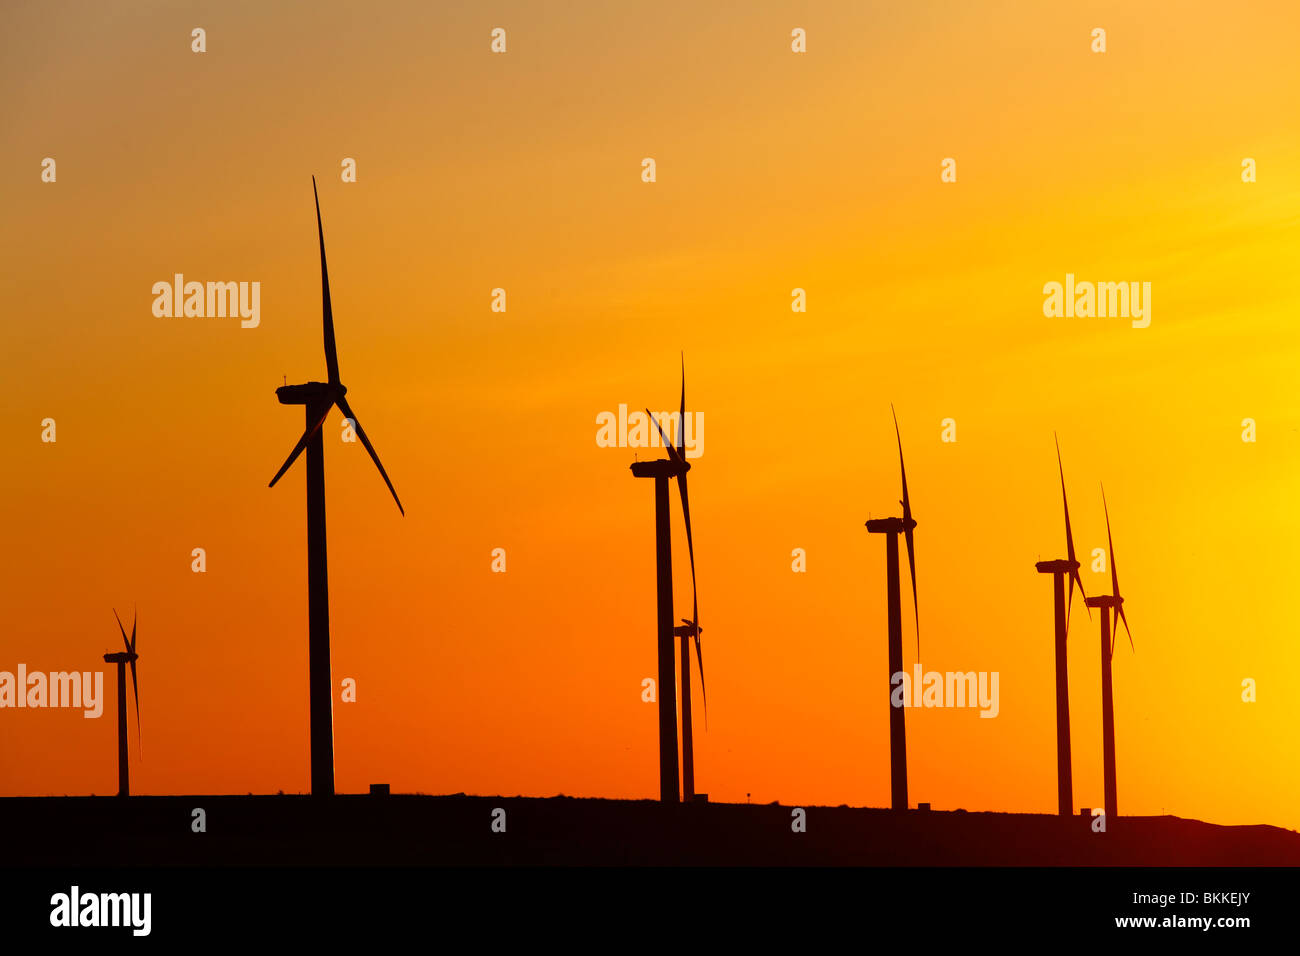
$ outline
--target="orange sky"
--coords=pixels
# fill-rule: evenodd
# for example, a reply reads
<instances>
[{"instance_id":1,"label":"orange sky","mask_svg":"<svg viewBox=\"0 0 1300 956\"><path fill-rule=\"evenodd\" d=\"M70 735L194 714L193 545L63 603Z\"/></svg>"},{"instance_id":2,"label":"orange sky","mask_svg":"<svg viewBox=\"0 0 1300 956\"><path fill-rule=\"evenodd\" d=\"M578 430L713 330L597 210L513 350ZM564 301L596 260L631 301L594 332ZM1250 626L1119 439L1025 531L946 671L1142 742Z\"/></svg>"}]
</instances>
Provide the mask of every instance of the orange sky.
<instances>
[{"instance_id":1,"label":"orange sky","mask_svg":"<svg viewBox=\"0 0 1300 956\"><path fill-rule=\"evenodd\" d=\"M1121 811L1300 826L1300 651L1294 635L1300 407L1294 397L1300 77L1292 67L1300 20L1294 4L841 4L659 5L632 18L614 4L357 5L7 4L0 15L1 184L0 359L8 438L0 485L5 622L0 670L98 669L117 639L111 611L139 604L143 749L131 780L136 793L300 791L309 786L303 466L265 487L302 430L301 412L276 403L275 386L324 377L311 175L319 177L343 381L408 510L402 519L359 445L341 443L338 413L325 426L334 676L358 681L358 703L334 705L338 789L646 797L657 795L655 710L639 694L655 667L652 494L627 471L635 451L596 447L596 415L619 406L675 406L679 349L686 352L689 404L708 424L691 483L710 714L697 736L697 786L717 800L884 805L889 800L883 543L862 522L898 511L891 401L899 412L915 512L925 667L1000 672L1001 711L909 710L910 796L938 808L1056 810L1051 585L1032 565L1063 550L1053 431L1060 432L1079 551L1105 546L1099 482L1105 481L1136 654L1117 648L1114 680ZM100 721L73 711L0 710L0 794L111 793L116 787L112 671ZM1076 806L1101 803L1098 625L1076 607L1069 646ZM1153 323L1043 317L1041 287L1070 271L1083 279L1152 282ZM180 272L195 280L261 281L261 323L153 316L151 284ZM675 503L678 615L690 613L684 542ZM489 53L491 27L507 28L509 53ZM790 312L791 288L808 290L808 313ZM789 52L794 26L808 30L808 53ZM1108 52L1089 52L1094 26L1108 29ZM357 159L358 183L339 181L342 158ZM958 183L939 182L945 156L958 160ZM208 53L189 51L194 26L207 29ZM492 288L507 289L508 312L489 311ZM808 573L791 573L792 548L807 549ZM1245 156L1258 160L1258 183L1240 182ZM490 573L494 547L507 549L508 572ZM57 159L57 183L39 181L45 156ZM656 184L639 179L644 156L658 161ZM190 572L194 547L207 549L207 573ZM57 444L39 440L45 417L57 420ZM956 419L958 441L940 442L942 419ZM1242 679L1257 680L1258 702L1241 702ZM1258 422L1258 442L1240 440L1244 417ZM916 657L906 608L905 665Z\"/></svg>"}]
</instances>

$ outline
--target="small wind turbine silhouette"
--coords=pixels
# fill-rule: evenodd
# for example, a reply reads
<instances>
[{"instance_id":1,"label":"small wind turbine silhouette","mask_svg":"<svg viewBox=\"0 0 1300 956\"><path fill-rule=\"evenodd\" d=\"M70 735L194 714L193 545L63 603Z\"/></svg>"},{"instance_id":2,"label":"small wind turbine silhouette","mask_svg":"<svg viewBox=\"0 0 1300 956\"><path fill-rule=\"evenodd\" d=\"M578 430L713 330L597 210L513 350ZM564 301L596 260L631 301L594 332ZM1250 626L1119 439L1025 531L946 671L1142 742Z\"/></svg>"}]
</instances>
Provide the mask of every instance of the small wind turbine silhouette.
<instances>
[{"instance_id":1,"label":"small wind turbine silhouette","mask_svg":"<svg viewBox=\"0 0 1300 956\"><path fill-rule=\"evenodd\" d=\"M888 644L889 670L888 698L890 715L891 762L891 807L896 810L908 810L906 743L904 708L892 705L893 675L902 671L902 638L898 535L903 534L906 542L914 601L914 613L916 617L918 661L920 656L919 625L913 532L917 524L912 515L897 417L891 404L899 450L903 514L901 518L872 519L865 523L869 533L885 534L887 547Z\"/></svg>"},{"instance_id":2,"label":"small wind turbine silhouette","mask_svg":"<svg viewBox=\"0 0 1300 956\"><path fill-rule=\"evenodd\" d=\"M134 614L131 636L129 640L115 609L114 613L126 650L121 652L103 654L103 661L117 664L119 796L129 797L129 767L125 672L128 663L130 667L137 722L137 737L139 741L140 733L137 669L137 620Z\"/></svg>"},{"instance_id":3,"label":"small wind turbine silhouette","mask_svg":"<svg viewBox=\"0 0 1300 956\"><path fill-rule=\"evenodd\" d=\"M674 628L674 635L680 639L680 663L682 706L683 799L686 803L695 799L694 778L693 733L690 673L690 638L694 638L697 648L697 657L701 662L701 688L703 693L702 659L699 648L700 635L704 629L691 620L683 618L682 623Z\"/></svg>"},{"instance_id":4,"label":"small wind turbine silhouette","mask_svg":"<svg viewBox=\"0 0 1300 956\"><path fill-rule=\"evenodd\" d=\"M683 466L676 476L679 489L691 568L693 605L691 619L682 618L682 624L672 630L680 640L682 767L683 801L690 802L695 798L692 705L690 685L690 639L694 638L707 726L707 695L704 680L700 634L702 630L698 623L698 602L692 532L686 474L690 467L685 458L685 438L686 416L684 354L682 358L682 383L676 444L675 448L660 424L647 409L662 438L671 460Z\"/></svg>"},{"instance_id":5,"label":"small wind turbine silhouette","mask_svg":"<svg viewBox=\"0 0 1300 956\"><path fill-rule=\"evenodd\" d=\"M1065 521L1067 556L1064 560L1039 561L1035 565L1038 573L1053 573L1055 618L1056 712L1057 732L1058 814L1062 816L1073 816L1072 772L1067 663L1067 640L1069 612L1072 606L1072 595L1076 582L1086 602L1073 540L1058 438L1056 444ZM1069 581L1068 600L1066 595L1065 580L1068 575Z\"/></svg>"},{"instance_id":6,"label":"small wind turbine silhouette","mask_svg":"<svg viewBox=\"0 0 1300 956\"><path fill-rule=\"evenodd\" d=\"M1120 593L1108 512L1103 485L1102 494L1108 534L1108 553L1112 582L1112 594L1085 599L1086 606L1102 608L1101 627L1102 716L1103 726L1104 795L1106 820L1112 821L1117 818L1117 796L1112 678L1112 664L1114 645L1120 622L1123 622L1132 649L1132 637L1123 607L1124 600ZM1112 609L1114 613L1113 627L1111 616Z\"/></svg>"},{"instance_id":7,"label":"small wind turbine silhouette","mask_svg":"<svg viewBox=\"0 0 1300 956\"><path fill-rule=\"evenodd\" d=\"M332 736L332 692L330 667L328 579L322 426L332 407L337 406L353 426L354 431L375 464L402 514L404 510L392 483L361 424L344 397L348 389L341 383L336 349L326 257L316 183L313 176L321 265L324 347L328 377L326 383L312 382L275 389L280 404L305 406L306 430L269 484L272 488L301 454L307 450L307 513L309 608L309 673L312 795L332 795L334 791Z\"/></svg>"}]
</instances>

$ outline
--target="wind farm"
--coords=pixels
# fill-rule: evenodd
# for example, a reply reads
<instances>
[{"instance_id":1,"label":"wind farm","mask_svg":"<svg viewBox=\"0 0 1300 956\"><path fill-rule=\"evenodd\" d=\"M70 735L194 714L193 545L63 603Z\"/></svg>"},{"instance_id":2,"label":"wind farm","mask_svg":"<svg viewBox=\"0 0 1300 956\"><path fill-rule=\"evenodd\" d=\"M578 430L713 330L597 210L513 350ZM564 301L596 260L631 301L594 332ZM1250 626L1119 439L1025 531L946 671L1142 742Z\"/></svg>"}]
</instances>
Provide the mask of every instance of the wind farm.
<instances>
[{"instance_id":1,"label":"wind farm","mask_svg":"<svg viewBox=\"0 0 1300 956\"><path fill-rule=\"evenodd\" d=\"M1058 824L1053 828L1029 815L942 813L909 803L905 710L896 699L899 680L904 676L900 536L906 549L915 625L918 677L921 651L914 518L899 420L891 407L898 458L901 516L868 519L867 532L885 536L886 618L884 628L868 627L866 632L885 645L889 673L890 811L915 813L920 833L942 828L954 842L945 854L907 858L901 847L881 852L880 818L825 809L842 835L808 853L781 853L774 860L786 863L989 863L1003 858L989 848L996 835L1036 832L1058 851L1054 862L1140 862L1130 842L1122 852L1097 851L1086 835L1093 832L1088 818L1074 818L1066 640L1075 586L1089 606L1103 609L1101 626L1105 808L1108 826L1117 826L1115 727L1111 672L1113 636L1124 617L1114 560L1108 508L1103 495L1112 595L1087 597L1080 577L1059 443L1056 447L1064 522L1066 558L1036 563L1037 572L1053 575L1058 791ZM694 804L708 799L696 790L695 722L691 673L692 645L706 707L695 549L688 484L686 380L683 354L679 408L667 425L647 408L647 420L653 424L667 457L631 463L634 477L654 479L655 576L659 805ZM323 426L332 408L339 408L380 474L401 514L406 513L382 462L347 401L340 374L319 192L313 179L321 287L321 318L327 380L277 388L280 404L305 406L305 430L269 484L273 488L305 451L307 464L308 621L311 797L318 801L335 798L330 616L325 522ZM718 843L708 852L698 827L679 817L659 817L650 825L635 802L516 800L510 812L534 817L545 826L567 827L572 816L624 814L653 840L628 840L632 827L614 841L623 840L622 862L741 862L749 857L728 855ZM346 833L366 832L374 847L373 813L410 819L431 813L460 815L484 799L459 796L394 802L347 802ZM125 673L129 666L139 726L136 621L129 636L117 617L125 650L104 655L104 660L117 666L119 797L130 797ZM544 856L532 856L527 844L505 856L476 856L472 840L423 857L428 862L595 862L605 858L586 849L549 847ZM673 624L677 599L673 586L671 482L678 490L691 584L690 615ZM743 833L783 812L777 803L762 810L716 804L708 809L714 825ZM328 818L296 808L294 817L313 821L307 830L282 825L286 836L278 851L291 859L311 861L310 837ZM237 803L228 813L249 827L264 814L281 815L284 798L209 797L204 802ZM1170 832L1183 824L1156 818L1137 821L1150 835ZM1254 850L1267 858L1300 859L1300 840L1290 849ZM410 850L393 845L379 855L385 859L404 859ZM1041 850L1012 862L1042 862ZM80 857L83 862L104 862L92 854ZM765 837L750 832L750 838L763 846ZM1140 841L1136 845L1149 853L1151 843ZM842 841L861 841L856 851Z\"/></svg>"},{"instance_id":2,"label":"wind farm","mask_svg":"<svg viewBox=\"0 0 1300 956\"><path fill-rule=\"evenodd\" d=\"M655 944L707 900L686 884L714 867L1293 867L1300 873L1300 686L1293 589L1300 532L1295 257L1295 9L1267 0L1230 24L1202 0L1146 8L855 3L657 6L634 23L612 5L432 5L395 0L382 18L323 0L304 18L261 4L123 17L77 0L66 17L29 2L5 10L6 250L0 359L8 406L0 498L6 625L0 644L0 817L6 857L28 867L699 866L702 874L667 875L651 926ZM1133 872L1131 890L1233 889ZM1044 118L1088 117L1087 134L1062 145ZM304 919L346 917L336 885ZM496 923L523 923L507 891Z\"/></svg>"},{"instance_id":3,"label":"wind farm","mask_svg":"<svg viewBox=\"0 0 1300 956\"><path fill-rule=\"evenodd\" d=\"M888 806L791 807L776 801L758 806L722 803L699 791L699 725L693 705L692 648L707 720L695 536L689 492L685 355L681 356L680 398L676 413L644 412L666 457L633 460L632 476L653 479L655 612L613 639L641 641L653 655L657 746L641 755L658 761L658 800L395 795L383 784L368 796L339 794L335 781L334 715L337 695L332 662L324 474L324 424L336 406L377 469L402 517L406 513L388 473L349 403L340 372L319 191L313 178L326 380L277 388L280 404L305 406L305 429L269 484L274 487L306 452L307 631L310 785L305 805L297 795L140 796L131 792L125 672L130 668L139 737L136 620L129 636L115 613L125 650L103 655L117 670L119 799L111 807L86 798L0 800L0 816L54 814L98 828L115 816L129 815L133 834L150 833L150 860L171 860L166 819L199 800L244 835L204 858L210 862L284 861L313 862L321 846L352 837L369 847L356 861L455 863L742 863L891 865L1092 864L1300 862L1300 837L1225 831L1171 816L1118 817L1116 726L1111 663L1119 624L1127 625L1114 557L1108 505L1102 493L1111 595L1085 595L1059 440L1055 440L1066 557L1036 562L1035 571L1052 576L1053 626L1037 628L1053 649L1057 806L1055 815L933 808L910 793L906 707L955 706L922 678L915 518L898 415L891 404L901 515L867 519L866 531L885 537L885 620L869 619L855 635L888 670ZM1100 608L1104 819L1074 814L1074 795L1067 636L1076 586L1087 608ZM107 863L123 848L102 840L83 851L72 843L20 847L29 861L74 860L82 864ZM526 823L505 851L469 832L473 814L486 811ZM902 549L906 552L916 638L915 697L907 693L903 632ZM672 485L676 483L690 582L689 617L674 586ZM400 836L404 828L431 823L467 831L432 845L412 845ZM975 674L948 673L949 695L958 707L975 705ZM812 812L820 837L787 846L788 818ZM862 719L879 717L879 678L864 682ZM583 822L599 821L603 841L565 841ZM253 854L247 844L271 819L279 835ZM979 715L998 716L997 701ZM967 694L952 693L969 677Z\"/></svg>"}]
</instances>

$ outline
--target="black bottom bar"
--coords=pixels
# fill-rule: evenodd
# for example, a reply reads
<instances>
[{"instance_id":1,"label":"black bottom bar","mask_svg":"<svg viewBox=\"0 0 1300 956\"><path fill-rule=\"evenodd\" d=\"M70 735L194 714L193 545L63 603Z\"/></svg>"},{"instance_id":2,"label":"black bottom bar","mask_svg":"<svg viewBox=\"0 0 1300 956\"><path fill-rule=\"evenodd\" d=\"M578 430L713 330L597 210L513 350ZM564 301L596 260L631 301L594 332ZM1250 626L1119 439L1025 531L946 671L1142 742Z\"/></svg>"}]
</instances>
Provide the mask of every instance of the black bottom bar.
<instances>
[{"instance_id":1,"label":"black bottom bar","mask_svg":"<svg viewBox=\"0 0 1300 956\"><path fill-rule=\"evenodd\" d=\"M819 939L874 940L884 937L981 942L1132 936L1136 941L1207 939L1228 944L1277 934L1293 924L1292 905L1300 880L1297 869L1147 868L862 869L858 868L377 868L176 867L99 869L0 869L0 924L6 943L35 936L89 943L133 936L133 927L56 927L58 893L70 897L74 885L83 905L90 894L149 894L149 937L179 943L272 938L334 942L356 938L397 945L414 935L434 945L441 941L493 942L516 937L535 945L546 940L602 942L655 938L657 905L669 897L690 901L685 929L734 941L753 939L769 943L778 935L811 944Z\"/></svg>"}]
</instances>

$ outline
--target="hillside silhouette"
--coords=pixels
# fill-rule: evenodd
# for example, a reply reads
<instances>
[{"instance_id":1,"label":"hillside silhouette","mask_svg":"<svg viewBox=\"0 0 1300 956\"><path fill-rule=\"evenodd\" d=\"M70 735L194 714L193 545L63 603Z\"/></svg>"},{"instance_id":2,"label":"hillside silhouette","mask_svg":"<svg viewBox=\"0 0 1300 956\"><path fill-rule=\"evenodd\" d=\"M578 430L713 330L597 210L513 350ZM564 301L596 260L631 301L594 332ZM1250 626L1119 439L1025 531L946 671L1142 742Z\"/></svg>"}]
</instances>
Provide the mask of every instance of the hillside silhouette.
<instances>
[{"instance_id":1,"label":"hillside silhouette","mask_svg":"<svg viewBox=\"0 0 1300 956\"><path fill-rule=\"evenodd\" d=\"M901 812L869 808L805 806L807 832L792 832L792 806L703 803L665 806L653 800L397 795L342 795L322 802L305 795L76 797L0 798L0 817L8 865L53 866L218 865L630 865L831 866L1300 866L1300 833L1271 826L1221 826L1172 816L1125 817L1109 822L1107 833L1093 833L1089 817L961 811ZM206 812L206 832L191 831L193 808ZM493 810L505 810L505 832L492 832Z\"/></svg>"}]
</instances>

